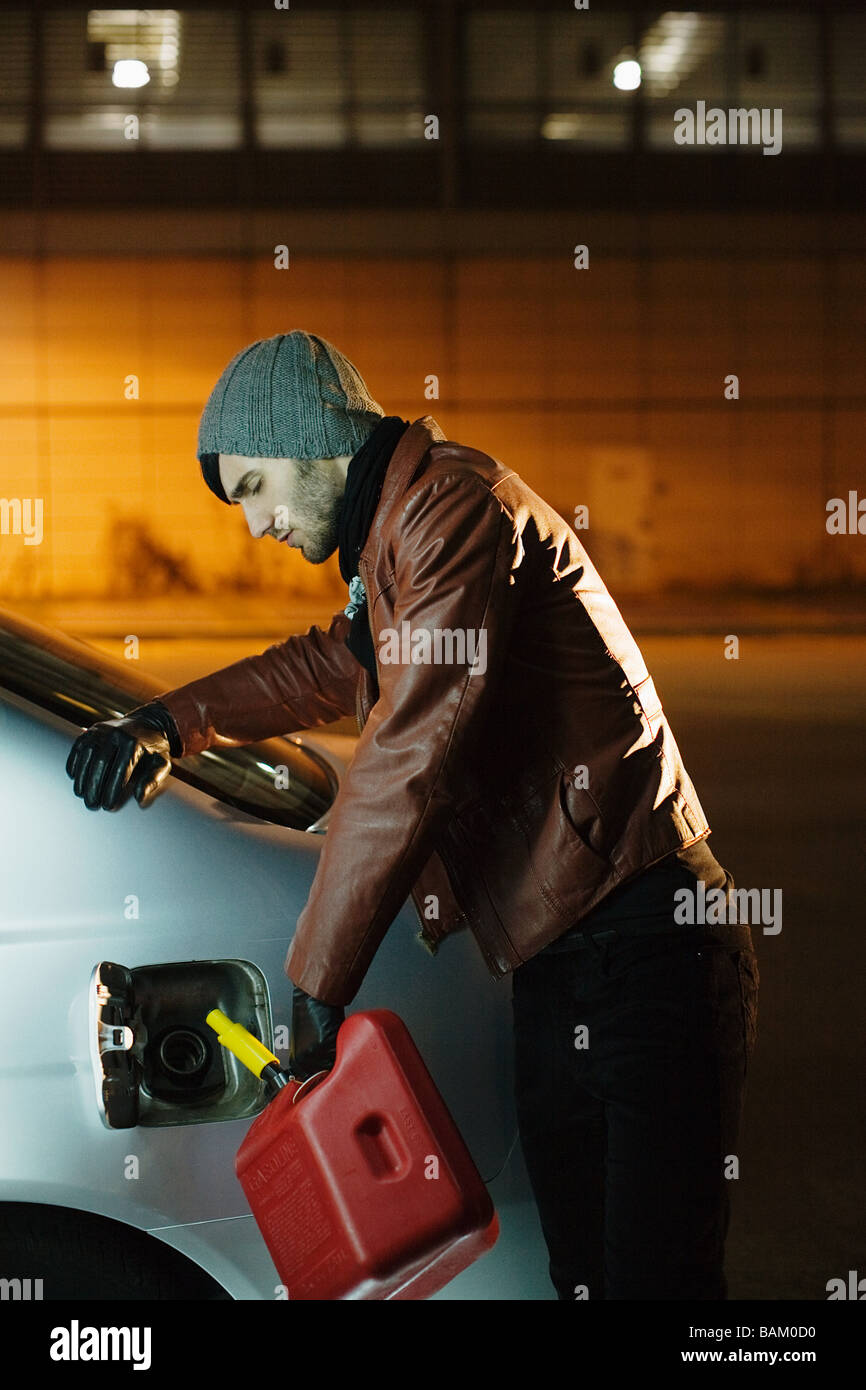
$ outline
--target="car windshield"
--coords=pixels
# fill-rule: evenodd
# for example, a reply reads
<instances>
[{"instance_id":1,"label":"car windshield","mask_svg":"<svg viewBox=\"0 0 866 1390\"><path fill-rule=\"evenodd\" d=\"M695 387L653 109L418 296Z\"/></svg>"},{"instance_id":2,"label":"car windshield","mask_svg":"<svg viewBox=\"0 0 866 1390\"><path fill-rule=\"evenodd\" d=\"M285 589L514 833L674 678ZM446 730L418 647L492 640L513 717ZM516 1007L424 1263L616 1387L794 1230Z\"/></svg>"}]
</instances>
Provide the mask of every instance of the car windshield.
<instances>
[{"instance_id":1,"label":"car windshield","mask_svg":"<svg viewBox=\"0 0 866 1390\"><path fill-rule=\"evenodd\" d=\"M164 691L167 685L132 669L125 663L108 657L87 644L0 610L0 688L84 729L102 719L119 717ZM173 762L173 775L236 809L266 821L304 831L310 828L329 810L337 790L337 778L324 759L282 737L240 747L213 749Z\"/></svg>"}]
</instances>

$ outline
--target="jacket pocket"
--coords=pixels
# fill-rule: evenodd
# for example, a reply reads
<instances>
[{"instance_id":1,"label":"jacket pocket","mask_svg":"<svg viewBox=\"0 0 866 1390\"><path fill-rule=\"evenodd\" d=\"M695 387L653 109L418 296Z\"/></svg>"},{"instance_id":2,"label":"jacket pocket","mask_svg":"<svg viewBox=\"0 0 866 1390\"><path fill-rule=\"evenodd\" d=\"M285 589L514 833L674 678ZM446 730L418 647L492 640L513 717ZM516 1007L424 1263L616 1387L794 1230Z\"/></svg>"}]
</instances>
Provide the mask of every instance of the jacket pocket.
<instances>
[{"instance_id":1,"label":"jacket pocket","mask_svg":"<svg viewBox=\"0 0 866 1390\"><path fill-rule=\"evenodd\" d=\"M576 786L570 773L561 769L546 788L539 791L520 808L517 815L527 846L530 866L539 890L550 907L570 925L586 912L603 884L614 885L620 875L603 850L604 831L597 805L587 790Z\"/></svg>"},{"instance_id":2,"label":"jacket pocket","mask_svg":"<svg viewBox=\"0 0 866 1390\"><path fill-rule=\"evenodd\" d=\"M559 799L564 816L574 836L591 855L610 863L605 844L606 837L601 812L596 801L588 789L581 787L568 770L562 770L559 780Z\"/></svg>"}]
</instances>

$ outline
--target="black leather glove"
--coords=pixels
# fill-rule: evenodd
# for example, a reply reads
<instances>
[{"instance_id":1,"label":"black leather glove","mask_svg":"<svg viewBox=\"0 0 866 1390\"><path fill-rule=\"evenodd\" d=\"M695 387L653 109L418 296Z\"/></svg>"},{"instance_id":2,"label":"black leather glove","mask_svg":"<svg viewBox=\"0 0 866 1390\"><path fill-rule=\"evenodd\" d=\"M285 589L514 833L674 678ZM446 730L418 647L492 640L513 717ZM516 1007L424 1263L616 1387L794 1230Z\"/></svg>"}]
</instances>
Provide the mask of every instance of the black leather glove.
<instances>
[{"instance_id":1,"label":"black leather glove","mask_svg":"<svg viewBox=\"0 0 866 1390\"><path fill-rule=\"evenodd\" d=\"M114 810L120 805L126 793L131 791L142 808L148 805L161 790L171 770L171 756L181 753L180 735L168 710L156 700L132 710L127 717L97 722L75 740L67 760L66 771L74 783L75 794L83 798L88 809Z\"/></svg>"},{"instance_id":2,"label":"black leather glove","mask_svg":"<svg viewBox=\"0 0 866 1390\"><path fill-rule=\"evenodd\" d=\"M343 1007L329 1005L310 996L297 985L293 983L289 1071L293 1078L303 1082L320 1070L333 1068L336 1057L336 1041L338 1029L346 1017Z\"/></svg>"}]
</instances>

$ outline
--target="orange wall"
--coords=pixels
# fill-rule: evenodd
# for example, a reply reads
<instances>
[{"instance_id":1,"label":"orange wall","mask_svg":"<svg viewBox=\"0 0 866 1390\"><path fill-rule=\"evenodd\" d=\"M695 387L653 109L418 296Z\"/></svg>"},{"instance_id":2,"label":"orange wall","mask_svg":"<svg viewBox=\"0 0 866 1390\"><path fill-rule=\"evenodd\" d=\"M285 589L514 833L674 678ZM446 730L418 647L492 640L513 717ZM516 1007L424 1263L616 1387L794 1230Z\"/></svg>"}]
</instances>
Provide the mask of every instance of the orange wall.
<instances>
[{"instance_id":1,"label":"orange wall","mask_svg":"<svg viewBox=\"0 0 866 1390\"><path fill-rule=\"evenodd\" d=\"M0 498L43 498L44 540L28 547L20 535L0 535L0 597L117 596L142 581L155 592L171 584L166 569L135 550L138 526L204 591L240 592L239 584L313 597L342 592L334 559L322 568L250 539L238 509L230 513L203 487L195 457L197 421L205 399L228 359L253 339L300 327L327 337L352 359L386 411L410 417L432 413L449 436L498 456L569 518L580 503L589 506L589 529L581 535L612 587L647 591L685 582L689 587L813 583L866 576L866 540L825 534L826 500L862 483L863 380L866 268L840 256L830 283L819 261L670 258L594 258L588 271L574 271L568 259L471 256L461 259L302 258L281 272L267 260L111 256L0 260ZM740 376L740 401L725 401L722 386L728 372ZM140 399L124 399L125 377L138 376ZM425 398L425 377L439 377L439 400Z\"/></svg>"}]
</instances>

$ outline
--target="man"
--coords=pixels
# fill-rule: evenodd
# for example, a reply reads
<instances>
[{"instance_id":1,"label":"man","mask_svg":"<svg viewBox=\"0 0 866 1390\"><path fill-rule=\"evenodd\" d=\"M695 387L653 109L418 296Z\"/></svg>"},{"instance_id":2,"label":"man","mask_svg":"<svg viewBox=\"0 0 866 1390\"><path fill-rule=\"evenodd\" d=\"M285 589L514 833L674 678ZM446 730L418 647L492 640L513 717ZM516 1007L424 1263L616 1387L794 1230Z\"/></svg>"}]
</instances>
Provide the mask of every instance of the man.
<instances>
[{"instance_id":1,"label":"man","mask_svg":"<svg viewBox=\"0 0 866 1390\"><path fill-rule=\"evenodd\" d=\"M223 502L241 506L253 536L296 546L312 564L337 553L350 604L329 623L164 695L123 718L96 725L77 740L66 767L87 807L112 809L131 792L145 807L164 784L172 758L326 723L355 712L363 731L335 805L308 901L299 919L284 968L293 985L291 1069L300 1078L333 1064L337 1030L389 925L411 892L431 953L452 931L471 929L494 978L513 974L516 1095L520 1134L559 1298L724 1299L723 1249L728 1217L727 1176L736 1141L746 1067L754 1043L757 973L748 926L683 926L675 906L703 883L725 899L734 884L705 845L709 827L638 648L577 536L554 510L498 459L446 439L433 417L386 417L352 364L324 339L298 331L253 343L230 362L205 405L197 450L205 481Z\"/></svg>"}]
</instances>

